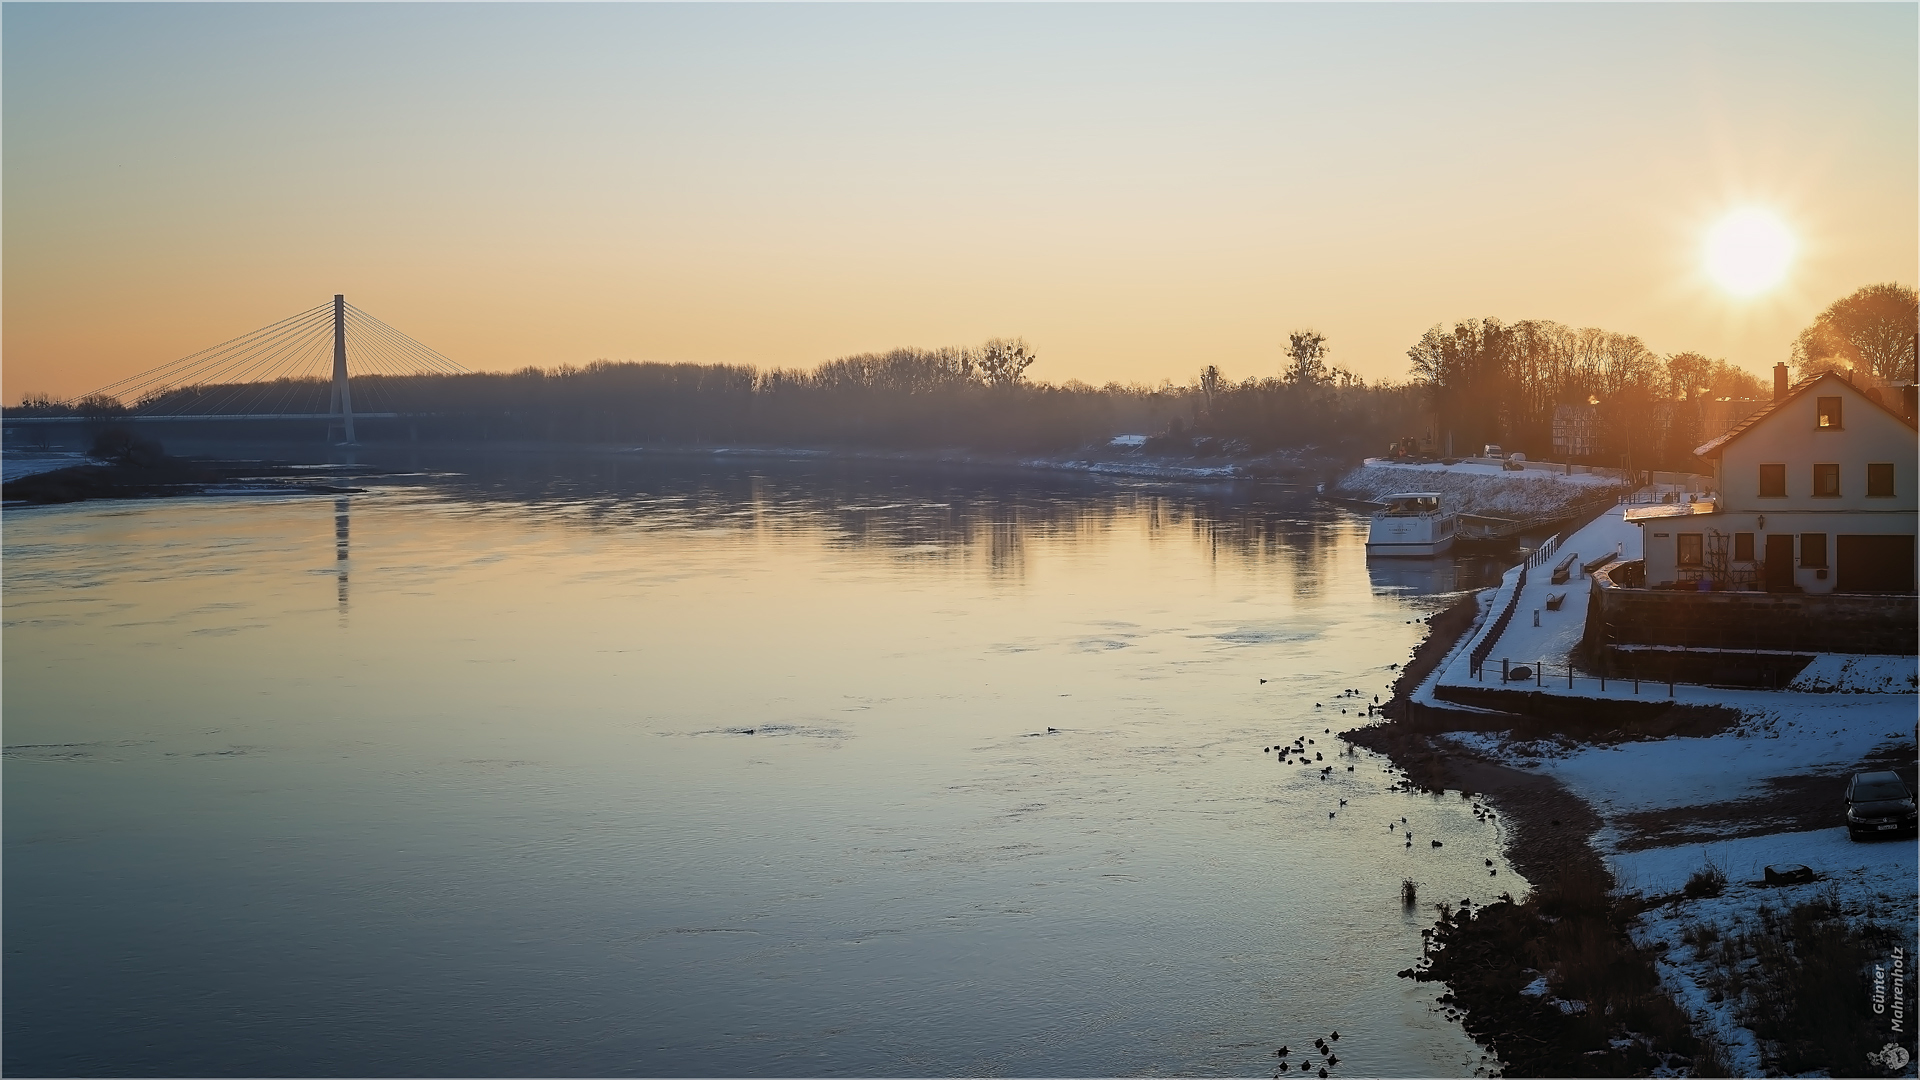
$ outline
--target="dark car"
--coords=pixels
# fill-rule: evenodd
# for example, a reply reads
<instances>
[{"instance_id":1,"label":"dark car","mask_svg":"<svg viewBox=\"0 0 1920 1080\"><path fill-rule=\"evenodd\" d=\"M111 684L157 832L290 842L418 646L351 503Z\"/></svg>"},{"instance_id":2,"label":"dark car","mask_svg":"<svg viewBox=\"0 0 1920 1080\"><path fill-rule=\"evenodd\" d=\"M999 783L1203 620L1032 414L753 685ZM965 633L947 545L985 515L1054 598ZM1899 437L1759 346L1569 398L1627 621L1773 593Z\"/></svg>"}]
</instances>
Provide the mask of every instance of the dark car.
<instances>
[{"instance_id":1,"label":"dark car","mask_svg":"<svg viewBox=\"0 0 1920 1080\"><path fill-rule=\"evenodd\" d=\"M1896 835L1920 832L1920 817L1917 813L1915 799L1898 774L1890 771L1856 773L1849 782L1846 791L1846 823L1851 839L1858 840L1878 835Z\"/></svg>"}]
</instances>

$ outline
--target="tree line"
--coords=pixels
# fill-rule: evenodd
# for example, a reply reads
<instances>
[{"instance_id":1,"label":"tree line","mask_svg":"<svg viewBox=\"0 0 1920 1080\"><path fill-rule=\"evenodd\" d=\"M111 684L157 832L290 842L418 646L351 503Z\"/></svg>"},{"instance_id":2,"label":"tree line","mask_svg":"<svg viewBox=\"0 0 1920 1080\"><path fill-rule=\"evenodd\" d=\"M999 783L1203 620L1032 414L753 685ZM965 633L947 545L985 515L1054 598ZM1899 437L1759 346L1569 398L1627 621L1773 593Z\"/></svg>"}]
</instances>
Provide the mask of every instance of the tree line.
<instances>
[{"instance_id":1,"label":"tree line","mask_svg":"<svg viewBox=\"0 0 1920 1080\"><path fill-rule=\"evenodd\" d=\"M1408 351L1414 382L1422 387L1444 433L1463 456L1490 442L1539 457L1551 453L1556 410L1587 419L1598 428L1597 444L1587 458L1615 466L1628 457L1631 468L1694 468L1691 449L1704 441L1705 403L1720 399L1763 401L1771 397L1771 387L1740 367L1690 351L1660 356L1636 336L1593 328L1576 329L1547 320L1503 321L1487 317L1429 329ZM1890 284L1869 286L1832 303L1795 341L1791 355L1796 377L1827 370L1892 382L1913 380L1920 311L1913 288Z\"/></svg>"},{"instance_id":2,"label":"tree line","mask_svg":"<svg viewBox=\"0 0 1920 1080\"><path fill-rule=\"evenodd\" d=\"M417 437L431 439L611 442L668 446L834 446L1051 453L1104 444L1117 433L1148 434L1150 450L1205 455L1313 447L1332 455L1352 456L1388 439L1419 407L1418 394L1407 387L1373 386L1325 363L1324 339L1314 334L1318 351L1307 366L1273 378L1228 383L1215 367L1186 386L1036 381L1029 372L1039 358L1028 344L1019 338L995 339L976 347L903 348L831 359L811 369L760 369L747 365L608 361L512 371L409 376L355 375L352 384L356 411L417 414L406 422ZM235 401L274 401L282 412L327 412L329 383L309 378L255 387L191 386L166 389L130 405L102 397L61 404L39 395L5 411L10 415L85 415L105 421L132 411L185 415L256 410Z\"/></svg>"},{"instance_id":3,"label":"tree line","mask_svg":"<svg viewBox=\"0 0 1920 1080\"><path fill-rule=\"evenodd\" d=\"M1148 450L1205 455L1308 449L1339 458L1378 453L1405 438L1431 430L1463 457L1488 442L1550 458L1556 408L1585 409L1602 434L1588 460L1617 465L1629 453L1634 467L1688 468L1701 437L1701 404L1719 398L1765 400L1771 390L1748 371L1692 351L1659 356L1633 335L1546 321L1478 318L1429 329L1410 347L1411 382L1372 384L1330 361L1328 339L1310 328L1290 334L1277 373L1235 380L1208 364L1185 386L1037 381L1030 375L1038 357L1021 338L994 339L975 347L903 348L831 359L811 369L759 369L748 365L603 361L505 372L353 377L356 409L418 414L407 423L419 438L622 442L640 445L844 446L1052 453L1098 445L1123 432L1148 435ZM1796 340L1793 356L1800 373L1831 369L1913 379L1915 291L1887 284L1867 287L1832 305ZM179 414L254 410L226 405L242 399L297 403L276 411L327 412L328 382L310 378L257 387L191 386L162 390L132 405L98 397L63 404L38 395L5 412L9 415L84 415L107 421L132 409Z\"/></svg>"}]
</instances>

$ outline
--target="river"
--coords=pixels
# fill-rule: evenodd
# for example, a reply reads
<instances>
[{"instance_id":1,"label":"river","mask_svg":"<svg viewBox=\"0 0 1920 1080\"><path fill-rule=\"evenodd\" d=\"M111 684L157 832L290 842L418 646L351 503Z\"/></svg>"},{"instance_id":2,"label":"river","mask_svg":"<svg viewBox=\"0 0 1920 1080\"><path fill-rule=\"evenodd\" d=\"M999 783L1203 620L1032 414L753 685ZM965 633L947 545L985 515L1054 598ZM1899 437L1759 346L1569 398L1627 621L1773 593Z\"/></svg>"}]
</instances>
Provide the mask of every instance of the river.
<instances>
[{"instance_id":1,"label":"river","mask_svg":"<svg viewBox=\"0 0 1920 1080\"><path fill-rule=\"evenodd\" d=\"M748 458L446 453L361 459L391 469L348 497L173 498L5 512L5 1070L11 1074L1267 1075L1282 1043L1297 1063L1316 1037L1340 1032L1334 1075L1471 1075L1489 1060L1433 1002L1441 989L1394 976L1418 959L1431 903L1521 888L1465 801L1395 792L1388 763L1334 739L1391 680L1448 594L1498 575L1484 559L1367 563L1364 518L1279 487L1194 488L1069 477ZM1310 738L1313 763L1280 765L1265 747ZM1400 883L1421 882L1421 907L1402 908Z\"/></svg>"}]
</instances>

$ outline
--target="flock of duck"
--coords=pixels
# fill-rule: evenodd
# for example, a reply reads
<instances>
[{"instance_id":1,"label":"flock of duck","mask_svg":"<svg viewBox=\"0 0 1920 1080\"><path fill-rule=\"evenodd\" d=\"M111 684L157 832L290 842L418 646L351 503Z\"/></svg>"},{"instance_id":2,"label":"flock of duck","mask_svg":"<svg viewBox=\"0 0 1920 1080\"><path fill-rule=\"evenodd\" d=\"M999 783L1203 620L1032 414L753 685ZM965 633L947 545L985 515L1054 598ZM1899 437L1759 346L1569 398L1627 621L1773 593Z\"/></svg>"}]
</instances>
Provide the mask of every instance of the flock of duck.
<instances>
[{"instance_id":1,"label":"flock of duck","mask_svg":"<svg viewBox=\"0 0 1920 1080\"><path fill-rule=\"evenodd\" d=\"M1289 1048L1284 1045L1275 1050L1275 1056L1280 1059L1274 1074L1276 1078L1294 1068L1304 1075L1310 1073L1316 1066L1313 1060L1313 1055L1302 1053L1300 1061L1296 1064L1289 1061L1290 1053ZM1318 1076L1323 1079L1329 1076L1329 1069L1339 1063L1339 1057L1334 1052L1327 1037L1315 1037L1314 1047L1324 1059L1318 1066ZM1331 1033L1330 1039L1337 1042L1340 1038L1340 1034L1336 1031Z\"/></svg>"}]
</instances>

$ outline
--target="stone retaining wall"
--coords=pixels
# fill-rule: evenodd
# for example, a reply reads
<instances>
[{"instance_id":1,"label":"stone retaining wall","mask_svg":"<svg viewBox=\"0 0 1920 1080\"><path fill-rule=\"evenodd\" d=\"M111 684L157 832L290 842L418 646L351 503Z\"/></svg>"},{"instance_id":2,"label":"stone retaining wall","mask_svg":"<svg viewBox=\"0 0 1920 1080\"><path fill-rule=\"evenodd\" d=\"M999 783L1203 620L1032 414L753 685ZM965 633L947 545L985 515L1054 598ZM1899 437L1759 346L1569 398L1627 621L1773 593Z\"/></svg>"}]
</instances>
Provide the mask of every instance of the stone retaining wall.
<instances>
[{"instance_id":1,"label":"stone retaining wall","mask_svg":"<svg viewBox=\"0 0 1920 1080\"><path fill-rule=\"evenodd\" d=\"M1807 653L1847 653L1914 655L1920 648L1920 597L1895 595L1722 592L1700 593L1620 587L1608 576L1627 563L1594 572L1584 645L1592 653L1622 645L1675 646L1688 649L1771 650Z\"/></svg>"}]
</instances>

